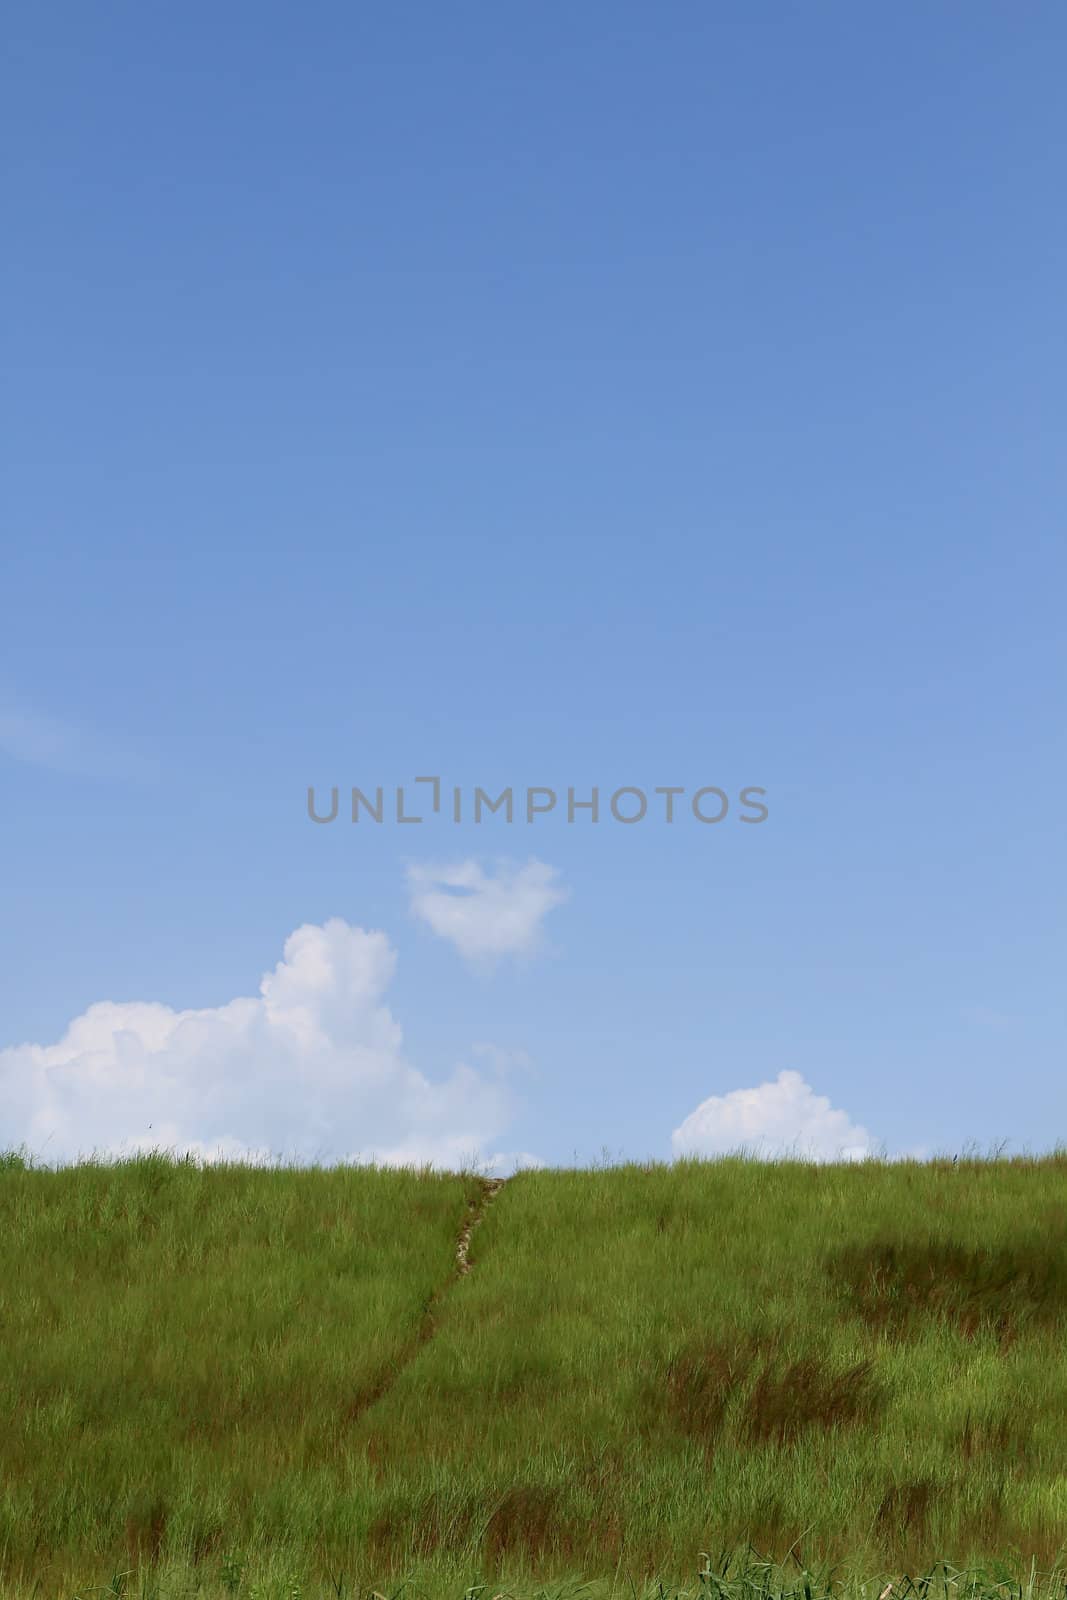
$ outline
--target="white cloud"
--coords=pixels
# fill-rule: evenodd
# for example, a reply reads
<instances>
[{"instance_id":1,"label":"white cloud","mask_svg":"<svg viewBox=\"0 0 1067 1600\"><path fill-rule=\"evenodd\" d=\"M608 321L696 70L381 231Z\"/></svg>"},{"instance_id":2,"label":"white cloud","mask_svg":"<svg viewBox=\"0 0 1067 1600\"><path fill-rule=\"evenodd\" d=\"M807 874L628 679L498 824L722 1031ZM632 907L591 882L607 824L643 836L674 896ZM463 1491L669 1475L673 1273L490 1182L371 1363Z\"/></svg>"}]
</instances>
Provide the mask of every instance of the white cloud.
<instances>
[{"instance_id":1,"label":"white cloud","mask_svg":"<svg viewBox=\"0 0 1067 1600\"><path fill-rule=\"evenodd\" d=\"M483 1154L458 1141L442 1155L433 1156L441 1147L416 1138L377 1152L375 1159L382 1165L420 1165L435 1159L435 1164L455 1169L461 1166L473 1167L489 1176L509 1177L521 1170L542 1168L545 1164L540 1157L526 1151Z\"/></svg>"},{"instance_id":2,"label":"white cloud","mask_svg":"<svg viewBox=\"0 0 1067 1600\"><path fill-rule=\"evenodd\" d=\"M509 1152L505 1153L497 1153L487 1157L487 1164L491 1175L510 1176L521 1170L534 1170L542 1168L546 1165L539 1157L528 1152Z\"/></svg>"},{"instance_id":3,"label":"white cloud","mask_svg":"<svg viewBox=\"0 0 1067 1600\"><path fill-rule=\"evenodd\" d=\"M158 1003L95 1003L73 1021L58 1042L0 1048L0 1147L24 1144L42 1160L64 1162L96 1151L109 1156L155 1147L261 1163L279 1156L304 1161L336 1159L457 1166L467 1159L490 1162L514 1158L484 1155L511 1119L511 1098L506 1086L459 1064L445 1082L432 1083L404 1059L401 1029L383 1000L397 960L386 936L331 919L321 926L303 925L286 939L282 961L261 980L258 996L234 999L216 1008L177 1011Z\"/></svg>"},{"instance_id":4,"label":"white cloud","mask_svg":"<svg viewBox=\"0 0 1067 1600\"><path fill-rule=\"evenodd\" d=\"M858 1160L875 1153L871 1136L864 1127L852 1123L846 1111L833 1108L828 1098L816 1095L797 1071L781 1071L776 1081L707 1098L672 1132L674 1155L713 1156L737 1150L742 1144L763 1159L786 1156L815 1161Z\"/></svg>"},{"instance_id":5,"label":"white cloud","mask_svg":"<svg viewBox=\"0 0 1067 1600\"><path fill-rule=\"evenodd\" d=\"M559 884L559 870L533 859L521 868L499 862L495 875L488 875L473 859L449 866L411 865L407 872L412 914L426 922L436 934L451 941L469 962L487 964L502 956L534 953L541 943L541 924L549 911L567 900L569 892Z\"/></svg>"}]
</instances>

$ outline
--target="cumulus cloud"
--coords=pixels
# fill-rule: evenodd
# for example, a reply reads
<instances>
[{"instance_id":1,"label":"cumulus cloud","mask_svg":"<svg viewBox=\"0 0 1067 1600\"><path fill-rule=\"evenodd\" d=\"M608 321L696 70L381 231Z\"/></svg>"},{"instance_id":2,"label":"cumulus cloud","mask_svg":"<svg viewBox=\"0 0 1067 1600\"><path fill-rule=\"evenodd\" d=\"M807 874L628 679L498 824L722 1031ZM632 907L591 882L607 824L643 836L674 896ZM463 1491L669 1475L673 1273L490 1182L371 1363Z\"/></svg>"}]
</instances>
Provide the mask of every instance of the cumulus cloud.
<instances>
[{"instance_id":1,"label":"cumulus cloud","mask_svg":"<svg viewBox=\"0 0 1067 1600\"><path fill-rule=\"evenodd\" d=\"M713 1156L736 1151L743 1146L754 1155L767 1159L785 1156L814 1161L859 1160L875 1153L868 1130L851 1122L847 1111L833 1108L828 1098L816 1095L798 1071L781 1071L776 1081L705 1099L671 1135L675 1155Z\"/></svg>"},{"instance_id":2,"label":"cumulus cloud","mask_svg":"<svg viewBox=\"0 0 1067 1600\"><path fill-rule=\"evenodd\" d=\"M468 962L487 965L502 956L532 954L541 943L543 921L550 910L566 901L569 892L559 882L558 870L534 859L521 867L499 862L495 874L487 874L473 859L451 865L411 865L407 872L412 914L427 923L436 934L452 942Z\"/></svg>"},{"instance_id":3,"label":"cumulus cloud","mask_svg":"<svg viewBox=\"0 0 1067 1600\"><path fill-rule=\"evenodd\" d=\"M301 1162L334 1159L456 1167L466 1162L537 1162L531 1155L485 1155L512 1117L508 1086L461 1063L444 1082L433 1083L404 1059L401 1028L382 999L395 971L396 955L384 933L355 927L338 918L296 929L285 942L282 959L259 984L259 994L205 1009L176 1011L160 1003L99 1001L72 1021L58 1042L0 1048L0 1146L24 1144L50 1161L68 1161L94 1151L113 1156L155 1147L258 1163L284 1154Z\"/></svg>"}]
</instances>

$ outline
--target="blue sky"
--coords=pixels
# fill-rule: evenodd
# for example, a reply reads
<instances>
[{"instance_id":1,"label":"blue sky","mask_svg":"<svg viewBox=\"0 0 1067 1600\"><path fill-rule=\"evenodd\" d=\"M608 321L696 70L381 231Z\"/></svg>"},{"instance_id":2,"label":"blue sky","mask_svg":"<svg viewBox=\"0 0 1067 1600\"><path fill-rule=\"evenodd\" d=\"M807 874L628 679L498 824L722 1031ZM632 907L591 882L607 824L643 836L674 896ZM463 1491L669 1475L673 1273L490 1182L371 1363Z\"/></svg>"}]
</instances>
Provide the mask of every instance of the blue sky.
<instances>
[{"instance_id":1,"label":"blue sky","mask_svg":"<svg viewBox=\"0 0 1067 1600\"><path fill-rule=\"evenodd\" d=\"M118 1143L341 1156L564 1164L806 1140L812 1153L1048 1149L1064 1135L1064 627L1065 176L1064 9L1058 5L453 7L16 5L5 82L5 345L0 774L4 803L0 937L0 1140L57 1159ZM432 774L464 792L552 787L561 805L533 821L346 822L345 795ZM734 801L722 824L664 820L654 788L720 786ZM624 784L650 794L640 825L612 821L607 800ZM342 790L342 816L322 827L307 818L307 786ZM567 822L565 794L597 786L604 815ZM767 821L744 825L735 798L746 784L766 789Z\"/></svg>"}]
</instances>

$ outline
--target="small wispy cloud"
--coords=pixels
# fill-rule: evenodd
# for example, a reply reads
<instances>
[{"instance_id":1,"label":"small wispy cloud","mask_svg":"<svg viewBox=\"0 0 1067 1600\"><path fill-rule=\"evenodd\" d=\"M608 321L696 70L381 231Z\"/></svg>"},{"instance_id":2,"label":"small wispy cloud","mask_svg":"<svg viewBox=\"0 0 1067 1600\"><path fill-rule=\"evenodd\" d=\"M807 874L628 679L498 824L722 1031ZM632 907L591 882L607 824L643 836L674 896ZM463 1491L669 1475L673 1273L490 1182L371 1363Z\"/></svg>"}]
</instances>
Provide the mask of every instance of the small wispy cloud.
<instances>
[{"instance_id":1,"label":"small wispy cloud","mask_svg":"<svg viewBox=\"0 0 1067 1600\"><path fill-rule=\"evenodd\" d=\"M490 964L504 955L531 955L541 944L543 922L549 911L563 903L570 894L561 884L559 870L535 859L520 867L501 861L494 873L487 873L475 860L446 865L409 865L407 875L412 913L440 936L452 942L464 958L477 965Z\"/></svg>"},{"instance_id":2,"label":"small wispy cloud","mask_svg":"<svg viewBox=\"0 0 1067 1600\"><path fill-rule=\"evenodd\" d=\"M476 1041L471 1046L471 1054L481 1060L498 1076L506 1077L516 1073L531 1073L536 1070L529 1054L524 1049L503 1047L487 1041Z\"/></svg>"},{"instance_id":3,"label":"small wispy cloud","mask_svg":"<svg viewBox=\"0 0 1067 1600\"><path fill-rule=\"evenodd\" d=\"M145 758L95 730L61 719L29 705L9 688L0 688L0 755L16 761L71 775L124 780L139 780L154 776L154 767Z\"/></svg>"},{"instance_id":4,"label":"small wispy cloud","mask_svg":"<svg viewBox=\"0 0 1067 1600\"><path fill-rule=\"evenodd\" d=\"M1016 1019L1008 1014L986 1006L974 1006L963 1011L963 1019L970 1024L983 1028L995 1030L1003 1030L1012 1026Z\"/></svg>"}]
</instances>

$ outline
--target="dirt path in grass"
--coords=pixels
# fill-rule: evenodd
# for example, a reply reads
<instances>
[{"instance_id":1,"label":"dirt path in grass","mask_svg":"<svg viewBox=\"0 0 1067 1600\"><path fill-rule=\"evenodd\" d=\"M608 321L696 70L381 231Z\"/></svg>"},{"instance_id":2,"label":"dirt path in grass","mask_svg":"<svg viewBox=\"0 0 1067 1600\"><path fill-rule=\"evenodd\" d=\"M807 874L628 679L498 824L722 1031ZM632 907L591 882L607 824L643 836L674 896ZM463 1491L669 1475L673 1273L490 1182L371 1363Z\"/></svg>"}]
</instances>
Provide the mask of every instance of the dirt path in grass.
<instances>
[{"instance_id":1,"label":"dirt path in grass","mask_svg":"<svg viewBox=\"0 0 1067 1600\"><path fill-rule=\"evenodd\" d=\"M469 1205L465 1219L456 1241L455 1255L456 1267L450 1277L433 1292L425 1304L418 1329L385 1368L359 1390L345 1409L345 1421L350 1424L358 1421L393 1388L401 1375L436 1331L438 1311L443 1300L457 1281L472 1270L469 1253L472 1234L483 1218L487 1208L506 1180L498 1178L479 1179L479 1193Z\"/></svg>"},{"instance_id":2,"label":"dirt path in grass","mask_svg":"<svg viewBox=\"0 0 1067 1600\"><path fill-rule=\"evenodd\" d=\"M468 1219L457 1240L456 1257L459 1276L470 1272L471 1268L468 1256L470 1242L473 1229L480 1223L488 1205L506 1180L502 1179L484 1179L481 1199L473 1202L469 1208Z\"/></svg>"}]
</instances>

